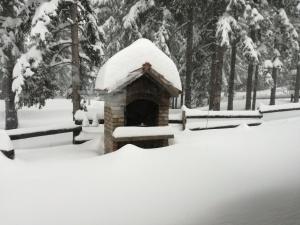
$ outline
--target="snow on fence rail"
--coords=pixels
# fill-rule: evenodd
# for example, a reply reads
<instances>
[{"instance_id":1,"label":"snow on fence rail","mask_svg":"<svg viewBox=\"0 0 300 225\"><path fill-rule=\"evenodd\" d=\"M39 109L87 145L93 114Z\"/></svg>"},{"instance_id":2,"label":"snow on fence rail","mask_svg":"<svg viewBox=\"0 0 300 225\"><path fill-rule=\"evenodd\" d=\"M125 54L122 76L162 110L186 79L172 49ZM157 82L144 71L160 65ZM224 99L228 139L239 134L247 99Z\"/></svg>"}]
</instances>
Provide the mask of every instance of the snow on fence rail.
<instances>
[{"instance_id":1,"label":"snow on fence rail","mask_svg":"<svg viewBox=\"0 0 300 225\"><path fill-rule=\"evenodd\" d=\"M16 140L30 138L42 136L58 134L65 133L73 132L73 141L74 143L74 138L81 132L82 128L81 126L68 123L68 124L53 125L49 126L44 126L28 128L23 128L8 130L6 132L10 138L12 140Z\"/></svg>"},{"instance_id":2,"label":"snow on fence rail","mask_svg":"<svg viewBox=\"0 0 300 225\"><path fill-rule=\"evenodd\" d=\"M281 112L297 110L300 110L300 103L287 103L289 104L273 105L267 105L261 104L259 107L260 114L261 113L266 113Z\"/></svg>"},{"instance_id":3,"label":"snow on fence rail","mask_svg":"<svg viewBox=\"0 0 300 225\"><path fill-rule=\"evenodd\" d=\"M262 124L260 119L264 116L258 111L210 111L198 109L190 109L186 107L181 108L183 109L170 109L169 114L169 124L181 124L183 127L183 129L188 128L192 130L213 129L228 128L235 127L241 124L246 123L251 126ZM76 121L74 122L78 125L84 124L84 120L87 120L91 125L92 121L92 114L88 112L78 111L75 116ZM98 120L99 124L104 124L104 118L98 115L97 115L96 119L94 114L94 119Z\"/></svg>"},{"instance_id":4,"label":"snow on fence rail","mask_svg":"<svg viewBox=\"0 0 300 225\"><path fill-rule=\"evenodd\" d=\"M210 111L206 110L206 111L198 109L190 109L186 107L182 107L182 119L183 129L187 128L191 130L219 129L226 128L233 128L245 123L251 126L256 126L261 124L261 118L264 116L258 111Z\"/></svg>"},{"instance_id":5,"label":"snow on fence rail","mask_svg":"<svg viewBox=\"0 0 300 225\"><path fill-rule=\"evenodd\" d=\"M170 109L169 116L169 124L182 124L183 129L187 128L191 130L219 129L224 128L232 128L245 123L250 126L254 126L259 125L262 123L263 114L279 112L292 111L300 110L300 103L291 103L285 104L272 106L266 105L260 105L259 110L253 111L210 111L198 109L191 109L184 107L181 109ZM80 113L76 118L76 124L81 125L84 117ZM104 123L103 113L96 115L100 125ZM92 122L92 114L88 112L87 114L88 120L91 125Z\"/></svg>"},{"instance_id":6,"label":"snow on fence rail","mask_svg":"<svg viewBox=\"0 0 300 225\"><path fill-rule=\"evenodd\" d=\"M196 122L192 122L185 126L190 130L193 131L205 130L214 129L218 129L235 128L243 124L245 124L248 126L257 126L262 124L262 121L256 120L250 120L246 119L248 120L234 120L222 121Z\"/></svg>"}]
</instances>

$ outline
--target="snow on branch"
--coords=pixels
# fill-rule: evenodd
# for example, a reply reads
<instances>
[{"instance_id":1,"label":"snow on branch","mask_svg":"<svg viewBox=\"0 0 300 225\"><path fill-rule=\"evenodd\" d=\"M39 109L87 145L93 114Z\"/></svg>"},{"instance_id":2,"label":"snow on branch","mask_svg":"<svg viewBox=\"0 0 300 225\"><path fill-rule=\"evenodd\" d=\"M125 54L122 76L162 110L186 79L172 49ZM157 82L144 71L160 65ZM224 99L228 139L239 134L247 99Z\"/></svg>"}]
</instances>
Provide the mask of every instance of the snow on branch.
<instances>
[{"instance_id":1,"label":"snow on branch","mask_svg":"<svg viewBox=\"0 0 300 225\"><path fill-rule=\"evenodd\" d=\"M278 12L279 14L279 18L281 23L284 25L288 32L291 36L292 38L297 39L298 39L299 36L295 28L290 21L284 9L282 7L281 10L280 8Z\"/></svg>"},{"instance_id":2,"label":"snow on branch","mask_svg":"<svg viewBox=\"0 0 300 225\"><path fill-rule=\"evenodd\" d=\"M79 54L80 58L86 60L87 61L91 61L90 57L88 57L85 53L81 52Z\"/></svg>"},{"instance_id":3,"label":"snow on branch","mask_svg":"<svg viewBox=\"0 0 300 225\"><path fill-rule=\"evenodd\" d=\"M245 0L230 0L227 6L226 11L232 11L239 10L243 10L243 9L245 6L246 5Z\"/></svg>"},{"instance_id":4,"label":"snow on branch","mask_svg":"<svg viewBox=\"0 0 300 225\"><path fill-rule=\"evenodd\" d=\"M280 57L276 57L273 62L273 67L279 69L281 69L283 67L283 63L282 62L279 58Z\"/></svg>"},{"instance_id":5,"label":"snow on branch","mask_svg":"<svg viewBox=\"0 0 300 225\"><path fill-rule=\"evenodd\" d=\"M156 5L155 4L154 0L140 0L134 4L130 9L128 14L124 17L123 22L123 24L124 28L128 28L133 27L131 26L135 24L135 22L140 14L146 11L152 7Z\"/></svg>"},{"instance_id":6,"label":"snow on branch","mask_svg":"<svg viewBox=\"0 0 300 225\"><path fill-rule=\"evenodd\" d=\"M244 32L242 34L242 48L243 54L249 61L253 61L258 62L258 58L259 54L256 48L256 46L252 39Z\"/></svg>"},{"instance_id":7,"label":"snow on branch","mask_svg":"<svg viewBox=\"0 0 300 225\"><path fill-rule=\"evenodd\" d=\"M244 17L247 21L250 26L254 26L257 29L261 28L260 27L260 22L264 20L264 17L258 12L257 8L252 8L249 4L245 6L247 7L246 8L244 13Z\"/></svg>"},{"instance_id":8,"label":"snow on branch","mask_svg":"<svg viewBox=\"0 0 300 225\"><path fill-rule=\"evenodd\" d=\"M272 69L273 67L273 62L270 60L265 60L263 65L264 69Z\"/></svg>"},{"instance_id":9,"label":"snow on branch","mask_svg":"<svg viewBox=\"0 0 300 225\"><path fill-rule=\"evenodd\" d=\"M57 41L50 45L49 48L54 48L60 46L66 45L70 45L72 44L72 40L70 39L61 39Z\"/></svg>"},{"instance_id":10,"label":"snow on branch","mask_svg":"<svg viewBox=\"0 0 300 225\"><path fill-rule=\"evenodd\" d=\"M105 5L112 2L110 1L112 0L90 0L91 5L94 5L98 7Z\"/></svg>"},{"instance_id":11,"label":"snow on branch","mask_svg":"<svg viewBox=\"0 0 300 225\"><path fill-rule=\"evenodd\" d=\"M33 18L32 22L32 26L31 35L34 36L39 36L42 41L44 41L47 33L49 33L47 26L50 24L51 20L51 18L49 17L55 16L57 15L57 11L58 5L61 0L50 0L49 2L45 2L40 5L37 9Z\"/></svg>"},{"instance_id":12,"label":"snow on branch","mask_svg":"<svg viewBox=\"0 0 300 225\"><path fill-rule=\"evenodd\" d=\"M51 64L50 63L50 67L55 67L65 64L72 64L72 61L69 59L64 59L58 62L55 62Z\"/></svg>"},{"instance_id":13,"label":"snow on branch","mask_svg":"<svg viewBox=\"0 0 300 225\"><path fill-rule=\"evenodd\" d=\"M219 18L217 25L217 29L216 33L217 41L219 45L224 47L228 47L230 46L231 36L231 34L232 36L235 29L236 31L239 27L237 22L232 16L227 13L223 13L225 14Z\"/></svg>"},{"instance_id":14,"label":"snow on branch","mask_svg":"<svg viewBox=\"0 0 300 225\"><path fill-rule=\"evenodd\" d=\"M263 65L265 70L268 70L273 68L282 69L283 65L282 61L280 60L279 56L276 56L273 61L269 60L265 60Z\"/></svg>"},{"instance_id":15,"label":"snow on branch","mask_svg":"<svg viewBox=\"0 0 300 225\"><path fill-rule=\"evenodd\" d=\"M19 27L22 22L23 22L21 18L17 18L7 17L3 20L3 22L1 26L4 28L10 28L12 29L16 27Z\"/></svg>"},{"instance_id":16,"label":"snow on branch","mask_svg":"<svg viewBox=\"0 0 300 225\"><path fill-rule=\"evenodd\" d=\"M162 23L159 28L157 32L154 35L155 39L154 43L162 49L169 57L171 54L170 50L167 44L168 39L169 41L169 36L168 32L166 28L167 24L167 18L168 20L171 16L171 14L169 10L165 9L163 11L163 18Z\"/></svg>"},{"instance_id":17,"label":"snow on branch","mask_svg":"<svg viewBox=\"0 0 300 225\"><path fill-rule=\"evenodd\" d=\"M3 58L3 61L5 57L3 56L5 55L3 51L5 50L9 50L13 56L18 57L20 53L20 51L18 47L15 42L16 41L16 37L14 33L15 32L8 31L10 30L0 28L0 42L1 46L0 49L2 49L1 53L0 58Z\"/></svg>"},{"instance_id":18,"label":"snow on branch","mask_svg":"<svg viewBox=\"0 0 300 225\"><path fill-rule=\"evenodd\" d=\"M41 51L34 46L35 47L31 47L27 53L21 55L14 67L13 72L14 82L13 80L12 89L15 93L16 91L16 99L18 99L18 95L20 94L22 90L22 86L24 83L24 78L27 77L34 75L34 73L31 69L37 68L39 64L42 60L42 55Z\"/></svg>"}]
</instances>

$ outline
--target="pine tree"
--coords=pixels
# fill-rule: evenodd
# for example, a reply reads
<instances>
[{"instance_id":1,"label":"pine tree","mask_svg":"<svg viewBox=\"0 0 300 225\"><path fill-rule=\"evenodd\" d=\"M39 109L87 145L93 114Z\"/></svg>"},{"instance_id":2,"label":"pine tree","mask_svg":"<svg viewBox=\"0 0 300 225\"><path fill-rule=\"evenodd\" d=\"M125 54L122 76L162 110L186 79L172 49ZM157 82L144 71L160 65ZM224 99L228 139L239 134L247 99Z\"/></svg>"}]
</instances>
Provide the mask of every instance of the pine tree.
<instances>
[{"instance_id":1,"label":"pine tree","mask_svg":"<svg viewBox=\"0 0 300 225\"><path fill-rule=\"evenodd\" d=\"M30 106L34 104L44 105L46 99L54 96L59 89L60 80L69 80L68 83L72 88L73 113L80 108L80 92L92 87L91 84L95 78L95 72L99 68L103 53L103 47L101 34L93 11L89 1L86 0L73 2L65 0L52 0L40 4L35 13L32 22L31 35L28 53L24 54L18 61L15 75L17 78L15 88L19 96L19 105L25 105ZM31 80L36 80L45 81L46 77L42 75L46 73L52 79L44 83L42 93L38 92L31 92L26 86L32 87L36 84ZM36 53L40 57L33 57L29 52L34 48Z\"/></svg>"},{"instance_id":2,"label":"pine tree","mask_svg":"<svg viewBox=\"0 0 300 225\"><path fill-rule=\"evenodd\" d=\"M13 72L15 63L17 59L24 50L25 37L28 31L31 17L31 6L27 5L27 1L23 0L4 0L0 2L0 14L1 12L0 21L0 70L3 75L2 86L2 90L5 101L5 129L13 129L18 127L18 122L17 111L15 103L15 94L12 90L13 80Z\"/></svg>"},{"instance_id":3,"label":"pine tree","mask_svg":"<svg viewBox=\"0 0 300 225\"><path fill-rule=\"evenodd\" d=\"M260 28L260 24L264 18L263 17L258 11L253 1L252 3L248 4L247 4L245 12L245 17L244 15L249 31L249 35L253 44L256 49L256 45L258 37L258 31ZM258 56L256 52L251 56L253 57L248 58L248 63L249 61L248 68L247 80L246 91L246 101L245 108L246 110L250 110L252 105L252 109L254 105L254 104L251 104L252 92L253 88L253 77L254 73L256 78L257 77L256 70L258 73L258 68L256 69L258 61ZM257 79L256 81L254 77L254 83L257 83ZM256 97L256 92L254 95L255 99Z\"/></svg>"},{"instance_id":4,"label":"pine tree","mask_svg":"<svg viewBox=\"0 0 300 225\"><path fill-rule=\"evenodd\" d=\"M270 101L270 105L274 105L276 98L276 91L278 79L280 72L288 69L288 62L291 58L293 54L292 49L297 48L299 49L299 46L296 40L298 38L298 34L293 25L292 25L284 8L285 6L284 1L275 1L270 5L271 7L270 17L273 25L270 33L273 40L272 42L273 46L273 60L272 58L273 67L272 71L273 85L271 89ZM285 60L285 63L281 62Z\"/></svg>"},{"instance_id":5,"label":"pine tree","mask_svg":"<svg viewBox=\"0 0 300 225\"><path fill-rule=\"evenodd\" d=\"M296 74L294 88L294 101L295 103L299 102L300 81L300 57L299 40L295 39L293 45L293 49L294 49L292 62L291 69L296 69ZM290 20L292 24L298 33L300 32L300 25L299 21L300 15L300 1L298 0L291 0L288 5L285 5L286 13L290 16Z\"/></svg>"},{"instance_id":6,"label":"pine tree","mask_svg":"<svg viewBox=\"0 0 300 225\"><path fill-rule=\"evenodd\" d=\"M78 7L77 3L78 4L77 0L73 0L75 1L70 5L71 32L71 40L72 64L71 63L72 71L72 93L73 111L73 115L75 115L76 111L80 109L80 102L81 98L79 93L81 84L80 66L79 47L79 21L78 23L79 18Z\"/></svg>"},{"instance_id":7,"label":"pine tree","mask_svg":"<svg viewBox=\"0 0 300 225\"><path fill-rule=\"evenodd\" d=\"M185 86L184 84L185 90L185 105L189 108L191 108L191 97L192 99L191 89L192 85L191 84L192 80L193 60L193 48L194 24L194 9L193 5L190 5L187 10L187 18L188 22L186 36L187 43L186 48L186 67Z\"/></svg>"},{"instance_id":8,"label":"pine tree","mask_svg":"<svg viewBox=\"0 0 300 225\"><path fill-rule=\"evenodd\" d=\"M209 67L212 49L211 47L215 34L209 27L213 23L210 19L210 17L215 14L213 1L197 1L193 0L185 1L174 0L172 1L165 1L165 6L170 13L173 20L169 20L167 29L171 36L167 42L170 50L170 55L176 63L183 79L184 93L185 104L189 107L202 105L207 96L208 83L209 77Z\"/></svg>"},{"instance_id":9,"label":"pine tree","mask_svg":"<svg viewBox=\"0 0 300 225\"><path fill-rule=\"evenodd\" d=\"M235 73L236 59L237 49L237 45L240 39L240 37L239 32L235 32L232 36L233 36L231 42L231 56L230 69L230 73L228 89L228 102L227 109L229 110L233 110L234 89ZM245 6L245 1L243 0L230 0L226 10L237 22L238 23L239 18L244 10Z\"/></svg>"},{"instance_id":10,"label":"pine tree","mask_svg":"<svg viewBox=\"0 0 300 225\"><path fill-rule=\"evenodd\" d=\"M212 56L212 65L211 72L210 87L210 91L209 108L213 110L220 110L221 95L222 87L223 64L224 60L224 56L226 49L228 49L231 43L231 38L239 27L235 18L230 14L231 11L230 4L226 9L224 14L219 18L216 27L216 43L214 46L214 52Z\"/></svg>"}]
</instances>

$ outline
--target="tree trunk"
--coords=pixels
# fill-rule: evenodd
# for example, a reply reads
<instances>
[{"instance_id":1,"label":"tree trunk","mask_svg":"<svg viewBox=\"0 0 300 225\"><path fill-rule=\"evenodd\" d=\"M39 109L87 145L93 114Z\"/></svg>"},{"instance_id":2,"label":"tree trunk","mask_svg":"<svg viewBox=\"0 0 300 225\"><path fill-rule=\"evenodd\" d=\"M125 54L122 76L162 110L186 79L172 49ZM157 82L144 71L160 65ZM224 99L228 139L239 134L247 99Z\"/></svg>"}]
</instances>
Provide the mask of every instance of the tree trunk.
<instances>
[{"instance_id":1,"label":"tree trunk","mask_svg":"<svg viewBox=\"0 0 300 225\"><path fill-rule=\"evenodd\" d=\"M79 47L79 38L78 31L79 27L78 22L78 15L77 0L75 0L71 5L71 14L72 24L71 29L72 49L72 92L73 112L73 116L75 115L76 111L80 109L80 89L81 85L80 68Z\"/></svg>"},{"instance_id":2,"label":"tree trunk","mask_svg":"<svg viewBox=\"0 0 300 225\"><path fill-rule=\"evenodd\" d=\"M231 56L230 69L230 73L228 87L228 101L227 110L233 110L234 91L235 70L236 60L236 56L237 44L239 40L235 39L236 40L233 40L231 48ZM238 21L238 18L236 10L234 10L233 13L235 20Z\"/></svg>"},{"instance_id":3,"label":"tree trunk","mask_svg":"<svg viewBox=\"0 0 300 225\"><path fill-rule=\"evenodd\" d=\"M234 92L234 87L235 73L236 55L236 48L237 42L236 40L232 43L231 56L231 60L230 71L228 91L228 104L227 109L229 110L233 110L233 106Z\"/></svg>"},{"instance_id":4,"label":"tree trunk","mask_svg":"<svg viewBox=\"0 0 300 225\"><path fill-rule=\"evenodd\" d=\"M255 110L256 106L256 96L257 92L258 78L259 67L257 64L256 67L254 81L253 90L252 105L252 110Z\"/></svg>"},{"instance_id":5,"label":"tree trunk","mask_svg":"<svg viewBox=\"0 0 300 225\"><path fill-rule=\"evenodd\" d=\"M211 68L211 72L209 88L209 110L212 110L213 106L214 96L214 86L216 78L216 49L217 47L214 43L213 47L212 60Z\"/></svg>"},{"instance_id":6,"label":"tree trunk","mask_svg":"<svg viewBox=\"0 0 300 225\"><path fill-rule=\"evenodd\" d=\"M254 69L255 66L253 61L251 61L248 66L247 87L246 85L246 104L245 108L246 110L250 110L251 108L251 104L252 86L252 80ZM255 44L256 41L255 28L254 26L251 26L250 31L250 36L252 40Z\"/></svg>"},{"instance_id":7,"label":"tree trunk","mask_svg":"<svg viewBox=\"0 0 300 225\"><path fill-rule=\"evenodd\" d=\"M246 96L246 104L245 108L246 110L250 110L251 108L251 102L252 86L252 79L254 68L253 62L252 64L251 62L248 66L248 74L247 79Z\"/></svg>"},{"instance_id":8,"label":"tree trunk","mask_svg":"<svg viewBox=\"0 0 300 225\"><path fill-rule=\"evenodd\" d=\"M2 87L2 95L5 101L5 128L6 130L18 128L18 121L17 112L15 104L15 94L12 90L13 76L13 71L16 60L17 55L13 55L12 52L12 47L7 47L9 48L4 49L4 53L7 58L5 65L5 71L3 72ZM7 5L2 12L2 16L6 17L10 17L14 15L14 8L13 10L14 4L9 4L8 0L6 4ZM18 48L21 49L17 42L19 40L16 38L15 42Z\"/></svg>"},{"instance_id":9,"label":"tree trunk","mask_svg":"<svg viewBox=\"0 0 300 225\"><path fill-rule=\"evenodd\" d=\"M182 92L180 96L180 107L184 106L183 105L184 99L184 92Z\"/></svg>"},{"instance_id":10,"label":"tree trunk","mask_svg":"<svg viewBox=\"0 0 300 225\"><path fill-rule=\"evenodd\" d=\"M297 64L297 72L295 86L294 101L295 103L299 102L299 98L300 82L300 59L297 59L299 60ZM299 58L300 58L300 56L298 56Z\"/></svg>"},{"instance_id":11,"label":"tree trunk","mask_svg":"<svg viewBox=\"0 0 300 225\"><path fill-rule=\"evenodd\" d=\"M277 75L278 69L274 67L272 71L272 75L273 81L274 83L272 88L271 89L270 101L270 105L275 105L276 93L277 79Z\"/></svg>"},{"instance_id":12,"label":"tree trunk","mask_svg":"<svg viewBox=\"0 0 300 225\"><path fill-rule=\"evenodd\" d=\"M273 87L271 88L270 101L270 105L275 105L276 97L277 80L278 72L279 72L279 68L277 68L273 67L272 72L273 83ZM275 37L274 44L274 51L276 48L279 52L279 41L277 37ZM276 56L273 60L273 63L275 60L277 59L275 58L280 56Z\"/></svg>"},{"instance_id":13,"label":"tree trunk","mask_svg":"<svg viewBox=\"0 0 300 225\"><path fill-rule=\"evenodd\" d=\"M209 109L212 110L216 110L216 111L220 110L221 95L222 85L222 70L223 66L224 48L220 46L216 45L215 50L212 56L212 65L211 69L210 86L210 94Z\"/></svg>"},{"instance_id":14,"label":"tree trunk","mask_svg":"<svg viewBox=\"0 0 300 225\"><path fill-rule=\"evenodd\" d=\"M187 34L187 39L186 58L186 69L185 88L185 105L189 108L191 108L191 89L192 73L192 69L193 65L192 61L193 55L193 29L194 11L193 7L189 7L188 12L188 19Z\"/></svg>"},{"instance_id":15,"label":"tree trunk","mask_svg":"<svg viewBox=\"0 0 300 225\"><path fill-rule=\"evenodd\" d=\"M12 90L13 74L12 75L13 67L12 67L7 71L8 73L4 75L2 82L3 88L2 86L3 95L5 102L5 128L6 130L19 128L18 127L18 121L17 112L14 99L15 99L15 94ZM13 65L15 64L13 63L8 63Z\"/></svg>"}]
</instances>

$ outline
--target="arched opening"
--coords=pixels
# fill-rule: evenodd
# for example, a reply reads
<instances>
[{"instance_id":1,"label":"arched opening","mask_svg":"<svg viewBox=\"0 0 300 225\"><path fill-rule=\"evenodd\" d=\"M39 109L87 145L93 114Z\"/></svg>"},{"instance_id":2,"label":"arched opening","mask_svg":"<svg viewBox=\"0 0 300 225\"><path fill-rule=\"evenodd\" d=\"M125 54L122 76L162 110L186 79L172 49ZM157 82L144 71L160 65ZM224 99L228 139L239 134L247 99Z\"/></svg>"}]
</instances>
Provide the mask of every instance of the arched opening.
<instances>
[{"instance_id":1,"label":"arched opening","mask_svg":"<svg viewBox=\"0 0 300 225\"><path fill-rule=\"evenodd\" d=\"M139 99L129 103L126 107L125 115L126 117L126 126L157 126L158 122L158 113L159 109L158 104L152 101L144 99Z\"/></svg>"}]
</instances>

